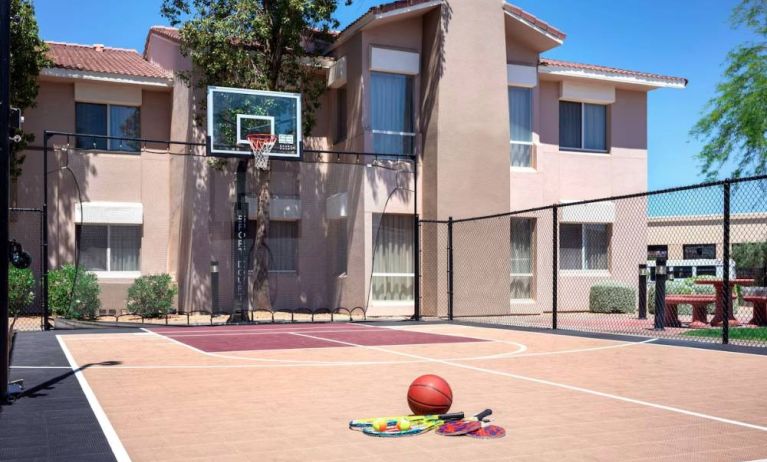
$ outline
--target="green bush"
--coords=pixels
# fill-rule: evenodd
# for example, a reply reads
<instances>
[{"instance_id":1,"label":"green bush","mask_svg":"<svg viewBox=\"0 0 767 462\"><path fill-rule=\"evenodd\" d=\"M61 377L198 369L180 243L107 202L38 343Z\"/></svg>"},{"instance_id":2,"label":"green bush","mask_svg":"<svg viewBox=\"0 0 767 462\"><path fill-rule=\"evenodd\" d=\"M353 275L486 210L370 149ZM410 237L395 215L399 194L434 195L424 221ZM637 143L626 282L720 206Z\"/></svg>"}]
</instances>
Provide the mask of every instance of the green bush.
<instances>
[{"instance_id":1,"label":"green bush","mask_svg":"<svg viewBox=\"0 0 767 462\"><path fill-rule=\"evenodd\" d=\"M615 281L606 281L592 286L590 290L589 303L589 311L599 313L633 313L635 310L636 292L634 288L626 284Z\"/></svg>"},{"instance_id":2,"label":"green bush","mask_svg":"<svg viewBox=\"0 0 767 462\"><path fill-rule=\"evenodd\" d=\"M49 305L53 314L67 318L76 319L95 319L101 306L101 302L99 298L100 290L96 276L92 273L81 267L76 271L74 265L65 265L49 273ZM76 276L76 286L73 291Z\"/></svg>"},{"instance_id":3,"label":"green bush","mask_svg":"<svg viewBox=\"0 0 767 462\"><path fill-rule=\"evenodd\" d=\"M711 285L696 284L695 279L716 279L712 276L702 276L695 278L678 279L671 281L666 281L666 295L690 295L694 294L703 295L715 295L715 287ZM648 288L647 299L648 310L651 314L655 314L655 282L651 281ZM678 315L690 315L692 311L691 305L678 305ZM714 312L715 304L707 305L707 311L710 315Z\"/></svg>"},{"instance_id":4,"label":"green bush","mask_svg":"<svg viewBox=\"0 0 767 462\"><path fill-rule=\"evenodd\" d=\"M34 302L34 293L35 279L32 270L28 269L19 269L12 266L9 269L9 275L8 279L9 285L9 294L8 292L10 316L15 316L24 312L22 311Z\"/></svg>"},{"instance_id":5,"label":"green bush","mask_svg":"<svg viewBox=\"0 0 767 462\"><path fill-rule=\"evenodd\" d=\"M173 299L177 292L177 288L170 275L166 274L159 274L157 275L148 275L137 278L128 290L127 307L130 313L150 318L163 316L169 312L173 305Z\"/></svg>"}]
</instances>

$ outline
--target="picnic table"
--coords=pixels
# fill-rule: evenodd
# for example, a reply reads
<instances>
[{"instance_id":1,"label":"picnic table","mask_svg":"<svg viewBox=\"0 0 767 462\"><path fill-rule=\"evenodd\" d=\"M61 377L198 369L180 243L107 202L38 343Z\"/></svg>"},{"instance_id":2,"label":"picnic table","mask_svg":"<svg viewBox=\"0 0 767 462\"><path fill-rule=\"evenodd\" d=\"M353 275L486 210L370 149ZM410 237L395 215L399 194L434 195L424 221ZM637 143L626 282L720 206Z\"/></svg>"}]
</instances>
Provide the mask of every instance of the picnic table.
<instances>
[{"instance_id":1,"label":"picnic table","mask_svg":"<svg viewBox=\"0 0 767 462\"><path fill-rule=\"evenodd\" d=\"M753 316L749 323L750 324L758 326L767 326L767 295L746 295L743 297L744 301L753 303Z\"/></svg>"},{"instance_id":2,"label":"picnic table","mask_svg":"<svg viewBox=\"0 0 767 462\"><path fill-rule=\"evenodd\" d=\"M724 281L721 279L696 279L695 284L711 285L715 287L716 297L715 311L714 316L711 321L711 325L715 327L722 325L724 318L724 304L725 299L724 294ZM729 285L731 289L735 286L749 286L754 283L754 279L729 279ZM735 326L740 325L739 321L734 317L734 310L731 309L728 317L730 326Z\"/></svg>"},{"instance_id":3,"label":"picnic table","mask_svg":"<svg viewBox=\"0 0 767 462\"><path fill-rule=\"evenodd\" d=\"M664 326L669 327L683 327L678 317L678 305L692 305L692 320L688 327L695 328L702 328L708 326L707 313L707 306L716 303L716 297L713 295L697 294L686 294L682 295L666 295L666 308L664 312Z\"/></svg>"}]
</instances>

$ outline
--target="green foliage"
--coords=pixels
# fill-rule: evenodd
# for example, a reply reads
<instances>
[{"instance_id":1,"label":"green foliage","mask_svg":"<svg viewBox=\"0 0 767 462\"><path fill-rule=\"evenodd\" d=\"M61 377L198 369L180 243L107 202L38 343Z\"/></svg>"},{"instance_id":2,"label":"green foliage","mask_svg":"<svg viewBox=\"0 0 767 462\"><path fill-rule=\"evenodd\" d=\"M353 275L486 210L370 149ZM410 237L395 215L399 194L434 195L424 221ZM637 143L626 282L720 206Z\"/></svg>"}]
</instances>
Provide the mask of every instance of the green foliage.
<instances>
[{"instance_id":1,"label":"green foliage","mask_svg":"<svg viewBox=\"0 0 767 462\"><path fill-rule=\"evenodd\" d=\"M666 281L666 295L690 295L694 294L705 295L715 295L715 287L711 285L698 284L694 283L696 279L715 278L713 277L702 276L695 278L678 279L671 281ZM648 288L647 300L648 310L651 314L655 314L655 285L652 281ZM686 315L690 314L692 309L691 305L678 305L678 314L682 315ZM715 304L712 303L706 307L709 314L714 313Z\"/></svg>"},{"instance_id":2,"label":"green foliage","mask_svg":"<svg viewBox=\"0 0 767 462\"><path fill-rule=\"evenodd\" d=\"M127 306L130 313L139 315L149 318L163 316L169 312L173 305L173 299L177 292L177 287L169 274L159 274L157 275L148 275L137 278L128 290Z\"/></svg>"},{"instance_id":3,"label":"green foliage","mask_svg":"<svg viewBox=\"0 0 767 462\"><path fill-rule=\"evenodd\" d=\"M589 311L599 313L633 313L635 309L636 293L635 289L626 284L615 281L607 281L593 285L590 290L589 301Z\"/></svg>"},{"instance_id":4,"label":"green foliage","mask_svg":"<svg viewBox=\"0 0 767 462\"><path fill-rule=\"evenodd\" d=\"M11 57L10 63L11 85L10 91L11 99L11 106L19 108L23 110L34 106L38 91L38 75L42 69L51 65L47 55L48 48L44 41L40 39L32 0L11 0L11 14L18 21L11 21L10 27ZM11 143L11 173L14 178L21 175L24 157L20 154L34 138L33 134L20 131L16 133L22 137L21 143Z\"/></svg>"},{"instance_id":5,"label":"green foliage","mask_svg":"<svg viewBox=\"0 0 767 462\"><path fill-rule=\"evenodd\" d=\"M35 279L32 270L28 269L19 269L12 266L9 269L8 283L9 281L9 290L8 294L10 315L15 316L22 313L27 307L33 303L35 295L34 294Z\"/></svg>"},{"instance_id":6,"label":"green foliage","mask_svg":"<svg viewBox=\"0 0 767 462\"><path fill-rule=\"evenodd\" d=\"M298 92L303 94L304 131L309 134L314 123L314 113L319 103L319 98L324 90L324 80L316 74L322 46L316 47L331 40L329 31L340 24L333 17L340 0L163 0L161 14L180 29L182 54L191 58L195 73L181 73L180 77L188 83L203 89L211 85L227 86L265 90Z\"/></svg>"},{"instance_id":7,"label":"green foliage","mask_svg":"<svg viewBox=\"0 0 767 462\"><path fill-rule=\"evenodd\" d=\"M99 298L100 290L96 276L81 267L76 271L74 265L65 265L49 273L49 304L53 314L67 318L76 319L95 319L101 306L101 302Z\"/></svg>"},{"instance_id":8,"label":"green foliage","mask_svg":"<svg viewBox=\"0 0 767 462\"><path fill-rule=\"evenodd\" d=\"M737 268L763 268L767 263L767 243L761 242L748 242L750 243L745 243L733 245L731 256L735 262Z\"/></svg>"},{"instance_id":9,"label":"green foliage","mask_svg":"<svg viewBox=\"0 0 767 462\"><path fill-rule=\"evenodd\" d=\"M705 143L698 157L702 161L701 172L711 179L715 178L726 162L735 160L736 166L732 176L767 173L767 118L764 113L767 106L767 2L763 0L743 0L734 10L731 18L734 27L744 26L753 30L758 37L757 41L743 44L729 52L723 81L717 85L716 96L708 102L705 114L691 130L691 135Z\"/></svg>"}]
</instances>

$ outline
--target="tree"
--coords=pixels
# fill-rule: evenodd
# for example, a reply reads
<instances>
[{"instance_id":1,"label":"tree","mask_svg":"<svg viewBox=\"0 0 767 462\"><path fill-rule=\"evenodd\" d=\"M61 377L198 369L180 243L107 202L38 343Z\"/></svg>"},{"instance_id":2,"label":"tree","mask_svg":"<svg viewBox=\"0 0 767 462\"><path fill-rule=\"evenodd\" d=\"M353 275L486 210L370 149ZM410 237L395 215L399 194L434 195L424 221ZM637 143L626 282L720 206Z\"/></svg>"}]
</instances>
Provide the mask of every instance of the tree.
<instances>
[{"instance_id":1,"label":"tree","mask_svg":"<svg viewBox=\"0 0 767 462\"><path fill-rule=\"evenodd\" d=\"M340 0L163 0L161 12L173 25L180 28L182 54L190 58L194 70L179 75L188 85L200 88L215 85L263 90L296 92L302 94L303 124L305 133L309 133L314 123L314 114L324 87L324 81L316 75L317 68L313 50L317 44L329 39L329 31L340 24L333 17ZM254 241L255 253L255 277L254 288L256 308L271 309L268 278L268 253L266 243L269 228L270 170L258 171L258 208ZM344 0L347 6L352 0Z\"/></svg>"},{"instance_id":2,"label":"tree","mask_svg":"<svg viewBox=\"0 0 767 462\"><path fill-rule=\"evenodd\" d=\"M691 134L705 143L698 157L702 161L701 172L710 179L714 179L726 162L731 161L737 163L732 176L767 173L767 0L743 0L732 12L731 20L733 27L744 26L751 29L757 36L757 40L743 44L728 53L724 81L717 85L716 96L709 101L706 108L707 112L691 130Z\"/></svg>"},{"instance_id":3,"label":"tree","mask_svg":"<svg viewBox=\"0 0 767 462\"><path fill-rule=\"evenodd\" d=\"M48 48L44 41L39 38L39 32L32 0L11 0L11 14L13 19L10 24L11 46L10 73L11 77L10 100L11 106L22 109L34 107L39 90L38 79L40 71L51 64L47 56ZM34 134L24 132L20 130L14 134L21 136L21 142L11 144L11 175L15 178L20 177L25 156L20 154L34 138Z\"/></svg>"}]
</instances>

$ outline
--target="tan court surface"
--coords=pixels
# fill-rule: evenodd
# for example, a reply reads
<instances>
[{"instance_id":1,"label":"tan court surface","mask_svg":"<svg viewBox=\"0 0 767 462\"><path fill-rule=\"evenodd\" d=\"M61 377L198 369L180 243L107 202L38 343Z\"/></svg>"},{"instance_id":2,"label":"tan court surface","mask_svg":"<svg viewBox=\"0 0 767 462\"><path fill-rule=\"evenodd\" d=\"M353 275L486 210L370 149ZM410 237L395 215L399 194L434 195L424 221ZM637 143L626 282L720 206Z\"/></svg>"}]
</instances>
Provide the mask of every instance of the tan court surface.
<instances>
[{"instance_id":1,"label":"tan court surface","mask_svg":"<svg viewBox=\"0 0 767 462\"><path fill-rule=\"evenodd\" d=\"M486 339L482 342L360 347L339 342L337 347L205 353L155 333L82 334L58 337L78 366L114 361L116 365L84 367L83 374L126 452L134 461L183 460L246 461L407 460L682 460L729 461L767 458L767 356L516 331L440 324L392 328ZM349 419L408 413L405 396L408 383L423 373L439 374L451 384L454 394L453 411L462 410L469 414L492 407L494 423L506 427L507 437L497 440L441 437L433 433L398 439L373 438L347 429Z\"/></svg>"}]
</instances>

